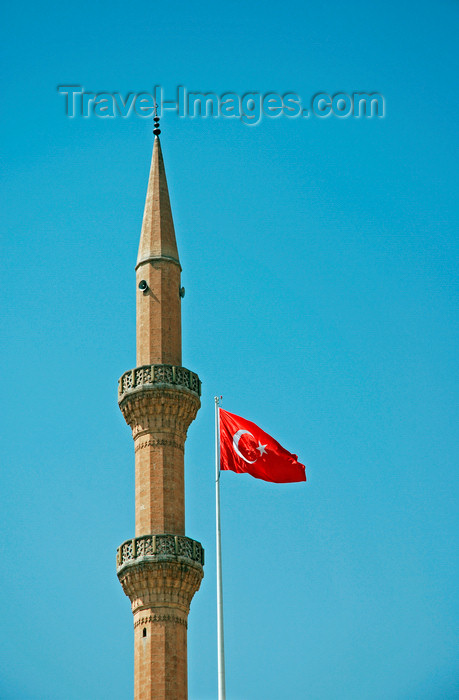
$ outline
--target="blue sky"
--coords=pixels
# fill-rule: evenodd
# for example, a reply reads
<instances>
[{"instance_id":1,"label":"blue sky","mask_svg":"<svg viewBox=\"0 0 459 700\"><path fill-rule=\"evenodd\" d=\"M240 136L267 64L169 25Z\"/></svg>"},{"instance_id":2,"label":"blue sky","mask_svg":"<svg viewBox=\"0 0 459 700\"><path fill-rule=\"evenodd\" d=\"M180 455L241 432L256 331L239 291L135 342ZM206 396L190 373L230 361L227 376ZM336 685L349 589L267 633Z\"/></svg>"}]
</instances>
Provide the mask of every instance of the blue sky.
<instances>
[{"instance_id":1,"label":"blue sky","mask_svg":"<svg viewBox=\"0 0 459 700\"><path fill-rule=\"evenodd\" d=\"M264 119L255 127L230 119L182 119L170 112L162 121L162 142L186 291L183 306L183 363L203 381L202 407L189 431L186 449L187 533L206 547L205 579L192 604L189 625L189 700L213 700L216 696L216 646L213 445L213 395L224 395L223 407L257 423L307 464L308 484L274 485L226 472L222 477L222 527L228 700L441 700L459 697L457 511L457 41L458 7L456 2L244 3L46 2L4 6L0 27L4 69L2 84L2 211L3 423L0 520L3 539L0 596L1 700L123 700L132 696L133 639L131 610L115 575L115 548L134 533L133 441L116 404L117 377L135 365L135 265L152 144L151 119L67 119L57 85L74 82L89 91L141 92L160 84L172 96L178 84L192 91L298 93L306 103L317 92L380 92L387 102L384 119Z\"/></svg>"}]
</instances>

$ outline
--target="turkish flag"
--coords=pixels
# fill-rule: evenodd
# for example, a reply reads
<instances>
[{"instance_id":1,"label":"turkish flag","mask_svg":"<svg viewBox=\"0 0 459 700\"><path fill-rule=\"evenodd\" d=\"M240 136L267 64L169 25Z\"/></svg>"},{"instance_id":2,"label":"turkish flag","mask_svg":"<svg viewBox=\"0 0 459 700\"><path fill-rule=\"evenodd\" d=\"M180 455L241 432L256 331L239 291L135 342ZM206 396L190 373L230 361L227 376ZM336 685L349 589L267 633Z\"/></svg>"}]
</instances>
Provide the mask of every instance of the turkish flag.
<instances>
[{"instance_id":1,"label":"turkish flag","mask_svg":"<svg viewBox=\"0 0 459 700\"><path fill-rule=\"evenodd\" d=\"M276 440L266 433L254 423L220 408L219 412L220 422L220 465L222 470L231 470L238 473L248 473L257 478L276 483L281 483L306 481L305 466L298 462L298 457L284 449Z\"/></svg>"}]
</instances>

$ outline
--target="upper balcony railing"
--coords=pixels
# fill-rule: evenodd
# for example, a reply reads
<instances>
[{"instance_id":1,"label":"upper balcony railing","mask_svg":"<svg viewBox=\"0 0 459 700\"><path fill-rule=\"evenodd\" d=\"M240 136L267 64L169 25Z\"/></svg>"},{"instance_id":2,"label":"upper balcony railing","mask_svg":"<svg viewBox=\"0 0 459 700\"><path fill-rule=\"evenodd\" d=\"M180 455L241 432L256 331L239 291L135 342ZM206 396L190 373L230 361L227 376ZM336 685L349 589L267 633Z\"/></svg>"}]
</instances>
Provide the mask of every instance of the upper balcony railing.
<instances>
[{"instance_id":1,"label":"upper balcony railing","mask_svg":"<svg viewBox=\"0 0 459 700\"><path fill-rule=\"evenodd\" d=\"M183 367L175 366L164 364L145 365L128 371L123 374L119 381L118 390L118 398L120 402L125 395L139 389L157 385L170 385L179 387L183 387L200 396L201 394L201 383L197 374Z\"/></svg>"}]
</instances>

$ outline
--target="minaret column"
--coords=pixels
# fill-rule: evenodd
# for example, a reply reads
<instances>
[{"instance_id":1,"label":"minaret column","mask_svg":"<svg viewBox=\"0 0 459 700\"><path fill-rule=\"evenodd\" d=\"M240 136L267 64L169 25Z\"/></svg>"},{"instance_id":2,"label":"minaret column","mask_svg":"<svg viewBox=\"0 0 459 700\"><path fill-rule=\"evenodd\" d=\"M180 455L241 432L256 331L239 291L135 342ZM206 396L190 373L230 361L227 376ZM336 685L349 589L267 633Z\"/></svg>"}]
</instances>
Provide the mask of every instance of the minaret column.
<instances>
[{"instance_id":1,"label":"minaret column","mask_svg":"<svg viewBox=\"0 0 459 700\"><path fill-rule=\"evenodd\" d=\"M136 406L136 415L127 419L132 428L135 445L136 481L136 535L152 532L172 532L184 535L185 527L184 482L184 447L188 426L195 417L199 406L196 400L176 390L164 389L159 393L159 385L154 394L143 395L140 407ZM143 374L153 371L152 383L171 385L181 373L181 298L180 263L171 256L151 255L152 251L142 251L143 256L136 266L137 352L137 367L143 367Z\"/></svg>"},{"instance_id":2,"label":"minaret column","mask_svg":"<svg viewBox=\"0 0 459 700\"><path fill-rule=\"evenodd\" d=\"M117 573L124 591L130 599L134 620L134 700L187 700L187 621L191 601L203 578L204 551L200 543L185 536L184 471L184 449L187 431L200 406L201 385L197 374L181 366L181 272L157 124L136 269L137 366L123 374L119 381L118 400L121 411L132 432L135 450L135 537L124 542L117 550Z\"/></svg>"},{"instance_id":3,"label":"minaret column","mask_svg":"<svg viewBox=\"0 0 459 700\"><path fill-rule=\"evenodd\" d=\"M182 367L167 365L145 365L124 374L120 381L120 408L133 433L135 452L135 492L136 536L152 533L171 533L183 535L185 531L184 482L184 447L188 426L195 417L200 406L200 382L197 375ZM123 384L134 385L123 389Z\"/></svg>"},{"instance_id":4,"label":"minaret column","mask_svg":"<svg viewBox=\"0 0 459 700\"><path fill-rule=\"evenodd\" d=\"M182 358L181 339L181 318L180 277L181 269L179 261L165 256L150 258L141 262L136 266L137 298L136 308L137 366L153 363L163 363L175 365L181 365ZM146 282L147 288L142 290L138 287Z\"/></svg>"}]
</instances>

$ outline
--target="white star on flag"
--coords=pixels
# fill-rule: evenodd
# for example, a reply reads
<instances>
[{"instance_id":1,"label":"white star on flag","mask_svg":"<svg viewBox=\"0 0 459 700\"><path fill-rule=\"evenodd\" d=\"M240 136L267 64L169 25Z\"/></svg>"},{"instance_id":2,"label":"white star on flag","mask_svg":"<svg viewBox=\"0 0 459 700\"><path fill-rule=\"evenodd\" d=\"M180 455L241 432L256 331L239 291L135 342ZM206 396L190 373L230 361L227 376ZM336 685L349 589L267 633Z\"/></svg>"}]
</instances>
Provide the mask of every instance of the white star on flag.
<instances>
[{"instance_id":1,"label":"white star on flag","mask_svg":"<svg viewBox=\"0 0 459 700\"><path fill-rule=\"evenodd\" d=\"M267 445L262 445L260 441L259 440L259 445L256 449L260 452L260 456L266 453L266 449L265 449Z\"/></svg>"}]
</instances>

